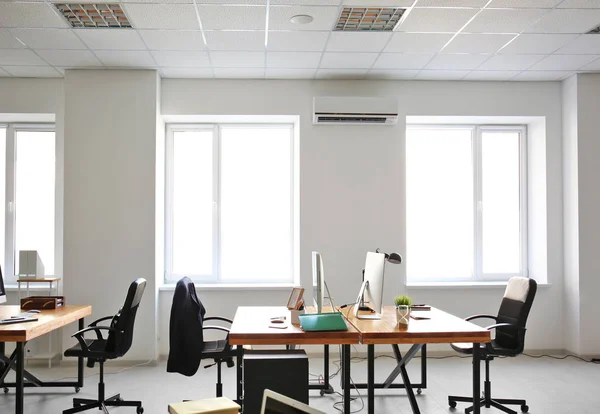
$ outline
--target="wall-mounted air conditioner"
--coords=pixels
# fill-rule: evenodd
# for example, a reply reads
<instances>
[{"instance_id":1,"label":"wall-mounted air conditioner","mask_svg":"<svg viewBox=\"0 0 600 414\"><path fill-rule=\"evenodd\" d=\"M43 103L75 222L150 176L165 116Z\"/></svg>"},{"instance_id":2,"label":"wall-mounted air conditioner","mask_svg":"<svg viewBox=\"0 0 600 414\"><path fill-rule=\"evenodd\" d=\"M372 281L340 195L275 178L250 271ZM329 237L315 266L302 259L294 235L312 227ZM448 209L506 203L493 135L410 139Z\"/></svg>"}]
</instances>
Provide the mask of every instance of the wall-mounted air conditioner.
<instances>
[{"instance_id":1,"label":"wall-mounted air conditioner","mask_svg":"<svg viewBox=\"0 0 600 414\"><path fill-rule=\"evenodd\" d=\"M398 105L397 98L393 97L315 97L313 104L313 123L321 125L326 124L373 124L388 125L397 123L398 113Z\"/></svg>"}]
</instances>

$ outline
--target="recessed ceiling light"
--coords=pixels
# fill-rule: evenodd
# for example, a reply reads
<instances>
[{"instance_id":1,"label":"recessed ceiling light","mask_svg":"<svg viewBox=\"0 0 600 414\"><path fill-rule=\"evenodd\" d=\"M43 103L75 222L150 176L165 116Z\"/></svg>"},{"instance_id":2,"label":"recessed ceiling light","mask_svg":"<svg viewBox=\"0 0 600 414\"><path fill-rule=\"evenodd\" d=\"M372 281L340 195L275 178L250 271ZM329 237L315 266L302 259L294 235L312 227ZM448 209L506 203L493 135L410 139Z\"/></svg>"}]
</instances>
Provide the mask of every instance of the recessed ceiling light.
<instances>
[{"instance_id":1,"label":"recessed ceiling light","mask_svg":"<svg viewBox=\"0 0 600 414\"><path fill-rule=\"evenodd\" d=\"M290 21L294 24L302 25L310 23L313 21L313 17L309 15L296 15L292 17L291 16Z\"/></svg>"},{"instance_id":2,"label":"recessed ceiling light","mask_svg":"<svg viewBox=\"0 0 600 414\"><path fill-rule=\"evenodd\" d=\"M400 8L388 8L366 7L344 7L340 14L338 21L333 31L393 31L395 27L400 21L406 9Z\"/></svg>"},{"instance_id":3,"label":"recessed ceiling light","mask_svg":"<svg viewBox=\"0 0 600 414\"><path fill-rule=\"evenodd\" d=\"M65 18L72 27L77 28L132 28L130 23L125 13L119 4L105 3L96 4L82 3L55 3L54 5Z\"/></svg>"}]
</instances>

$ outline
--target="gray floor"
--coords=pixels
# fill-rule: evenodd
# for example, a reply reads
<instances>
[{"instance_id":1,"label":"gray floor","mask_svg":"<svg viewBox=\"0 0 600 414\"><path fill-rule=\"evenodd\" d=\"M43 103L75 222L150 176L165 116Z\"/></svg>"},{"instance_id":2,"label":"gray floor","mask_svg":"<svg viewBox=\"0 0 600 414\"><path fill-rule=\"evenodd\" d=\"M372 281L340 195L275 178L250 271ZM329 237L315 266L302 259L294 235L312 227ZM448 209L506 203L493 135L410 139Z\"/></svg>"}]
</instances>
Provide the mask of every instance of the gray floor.
<instances>
[{"instance_id":1,"label":"gray floor","mask_svg":"<svg viewBox=\"0 0 600 414\"><path fill-rule=\"evenodd\" d=\"M518 398L526 397L532 414L551 413L600 413L600 365L586 363L572 359L556 360L546 358L536 359L523 356L492 361L493 394L498 397ZM139 399L143 401L146 414L167 413L167 404L187 399L209 398L214 396L215 368L200 369L197 375L190 378L175 374L167 374L164 361L157 366L140 366L129 368L107 364L107 395L119 392L126 399ZM428 361L428 387L417 397L422 414L463 413L464 403L454 410L447 407L447 394L469 395L471 391L471 360L458 358L430 359ZM73 389L47 389L26 389L25 404L25 413L61 413L63 409L70 407L71 399L75 394ZM375 399L375 413L411 413L410 406L403 390L379 390ZM32 372L46 380L62 378L74 375L75 367L68 365L49 369L45 367L30 367ZM319 396L318 391L311 391L310 405L327 413L337 413L332 404L342 399L336 395ZM84 397L95 397L97 386L97 369L86 369L85 386L78 395ZM376 359L376 380L383 381L394 365L394 361L386 357ZM14 413L14 389L7 394L0 393L0 414ZM224 395L234 398L235 394L234 385L235 369L224 369ZM362 383L366 377L366 362L358 359L352 362L352 379ZM353 413L366 413L366 395L361 391L362 398L358 398L351 403ZM322 371L323 359L311 358L310 363L311 378L316 379ZM414 359L409 366L412 381L419 381L419 359ZM110 410L116 413L136 413L132 408L119 408ZM338 374L332 381L336 391L341 391ZM492 409L482 409L484 413L499 412ZM331 373L336 372L336 364L331 363ZM337 363L337 354L332 354L332 360ZM97 409L87 412L98 413Z\"/></svg>"}]
</instances>

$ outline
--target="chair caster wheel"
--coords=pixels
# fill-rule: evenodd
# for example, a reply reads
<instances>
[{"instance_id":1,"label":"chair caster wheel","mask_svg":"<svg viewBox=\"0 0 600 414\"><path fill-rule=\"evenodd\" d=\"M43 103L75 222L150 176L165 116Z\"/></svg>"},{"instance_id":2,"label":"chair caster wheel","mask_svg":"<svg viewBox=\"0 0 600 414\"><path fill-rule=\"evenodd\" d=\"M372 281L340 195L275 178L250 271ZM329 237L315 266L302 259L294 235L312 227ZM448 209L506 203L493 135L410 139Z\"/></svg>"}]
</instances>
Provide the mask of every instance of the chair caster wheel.
<instances>
[{"instance_id":1,"label":"chair caster wheel","mask_svg":"<svg viewBox=\"0 0 600 414\"><path fill-rule=\"evenodd\" d=\"M79 393L81 388L79 387L75 387L75 393Z\"/></svg>"},{"instance_id":2,"label":"chair caster wheel","mask_svg":"<svg viewBox=\"0 0 600 414\"><path fill-rule=\"evenodd\" d=\"M457 404L456 401L449 401L449 403L448 403L451 408L456 408Z\"/></svg>"},{"instance_id":3,"label":"chair caster wheel","mask_svg":"<svg viewBox=\"0 0 600 414\"><path fill-rule=\"evenodd\" d=\"M324 396L325 392L324 390L320 390L320 396Z\"/></svg>"},{"instance_id":4,"label":"chair caster wheel","mask_svg":"<svg viewBox=\"0 0 600 414\"><path fill-rule=\"evenodd\" d=\"M9 388L8 387L4 387L3 390L6 395L9 391Z\"/></svg>"},{"instance_id":5,"label":"chair caster wheel","mask_svg":"<svg viewBox=\"0 0 600 414\"><path fill-rule=\"evenodd\" d=\"M521 406L521 411L525 413L527 413L529 409L528 405L524 404L522 405Z\"/></svg>"},{"instance_id":6,"label":"chair caster wheel","mask_svg":"<svg viewBox=\"0 0 600 414\"><path fill-rule=\"evenodd\" d=\"M422 389L420 388L417 389L417 394L420 395L421 395L422 391Z\"/></svg>"},{"instance_id":7,"label":"chair caster wheel","mask_svg":"<svg viewBox=\"0 0 600 414\"><path fill-rule=\"evenodd\" d=\"M143 407L139 407L136 409L136 413L139 414L143 414L144 411Z\"/></svg>"}]
</instances>

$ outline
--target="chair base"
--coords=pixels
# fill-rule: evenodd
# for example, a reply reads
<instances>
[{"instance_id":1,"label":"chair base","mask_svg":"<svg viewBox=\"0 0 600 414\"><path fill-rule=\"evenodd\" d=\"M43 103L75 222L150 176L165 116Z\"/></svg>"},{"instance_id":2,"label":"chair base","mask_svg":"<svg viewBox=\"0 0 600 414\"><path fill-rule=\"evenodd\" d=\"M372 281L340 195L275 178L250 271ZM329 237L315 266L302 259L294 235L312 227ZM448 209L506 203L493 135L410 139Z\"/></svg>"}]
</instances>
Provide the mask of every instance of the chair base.
<instances>
[{"instance_id":1,"label":"chair base","mask_svg":"<svg viewBox=\"0 0 600 414\"><path fill-rule=\"evenodd\" d=\"M526 404L526 400L518 399L493 399L488 396L484 395L484 397L477 402L479 407L485 406L487 408L493 407L508 414L517 414L517 412L505 406L506 405L520 405L521 412L527 413L529 409L528 405ZM448 396L448 403L451 408L455 408L458 402L466 402L473 403L473 398L469 397L455 396ZM465 409L465 414L471 413L474 409L473 405Z\"/></svg>"},{"instance_id":2,"label":"chair base","mask_svg":"<svg viewBox=\"0 0 600 414\"><path fill-rule=\"evenodd\" d=\"M120 394L117 394L102 401L90 399L74 398L73 403L74 408L65 410L64 409L63 414L72 414L94 409L102 410L105 414L109 414L107 407L112 406L123 406L136 407L136 414L142 414L144 410L140 401L125 401L121 399Z\"/></svg>"}]
</instances>

